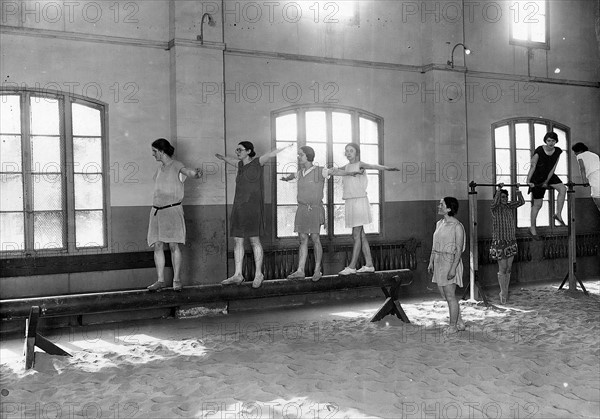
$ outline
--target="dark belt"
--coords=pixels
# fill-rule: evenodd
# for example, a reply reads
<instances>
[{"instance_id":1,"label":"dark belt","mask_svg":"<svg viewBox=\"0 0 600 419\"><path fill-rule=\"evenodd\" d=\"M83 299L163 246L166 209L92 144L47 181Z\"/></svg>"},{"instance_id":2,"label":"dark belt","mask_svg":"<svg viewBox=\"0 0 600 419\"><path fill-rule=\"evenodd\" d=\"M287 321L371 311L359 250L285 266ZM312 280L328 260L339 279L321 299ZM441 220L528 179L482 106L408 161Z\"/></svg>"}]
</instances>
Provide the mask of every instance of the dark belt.
<instances>
[{"instance_id":1,"label":"dark belt","mask_svg":"<svg viewBox=\"0 0 600 419\"><path fill-rule=\"evenodd\" d=\"M181 202L173 204L172 204L160 207L154 206L153 207L155 210L154 216L156 216L159 210L163 210L164 209L181 205Z\"/></svg>"}]
</instances>

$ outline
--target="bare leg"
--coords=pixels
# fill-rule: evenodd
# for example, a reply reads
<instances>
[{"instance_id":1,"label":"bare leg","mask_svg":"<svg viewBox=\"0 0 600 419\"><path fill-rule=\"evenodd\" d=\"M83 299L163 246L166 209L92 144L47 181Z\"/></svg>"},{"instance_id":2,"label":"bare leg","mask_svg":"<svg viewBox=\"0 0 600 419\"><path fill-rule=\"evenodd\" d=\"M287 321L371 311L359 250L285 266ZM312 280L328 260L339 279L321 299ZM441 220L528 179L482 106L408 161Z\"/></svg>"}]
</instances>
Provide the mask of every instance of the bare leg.
<instances>
[{"instance_id":1,"label":"bare leg","mask_svg":"<svg viewBox=\"0 0 600 419\"><path fill-rule=\"evenodd\" d=\"M322 262L323 250L322 245L320 239L320 235L317 233L312 233L311 236L312 241L314 246L315 266L315 273L317 272L321 272L322 270L321 266Z\"/></svg>"},{"instance_id":2,"label":"bare leg","mask_svg":"<svg viewBox=\"0 0 600 419\"><path fill-rule=\"evenodd\" d=\"M500 287L500 291L499 298L500 296L500 301L503 305L505 303L508 292L506 288L506 281L505 279L508 263L507 259L499 259L498 262L499 269L498 276L498 282Z\"/></svg>"},{"instance_id":3,"label":"bare leg","mask_svg":"<svg viewBox=\"0 0 600 419\"><path fill-rule=\"evenodd\" d=\"M460 313L460 307L457 299L455 295L456 284L449 284L449 285L438 287L444 299L447 301L449 310L450 324L448 331L451 332L456 332L460 326L462 331L464 328L464 323L462 320Z\"/></svg>"},{"instance_id":4,"label":"bare leg","mask_svg":"<svg viewBox=\"0 0 600 419\"><path fill-rule=\"evenodd\" d=\"M533 202L531 206L530 221L531 226L529 227L530 231L533 235L537 235L536 226L536 222L538 214L541 208L543 203L543 199L533 199Z\"/></svg>"},{"instance_id":5,"label":"bare leg","mask_svg":"<svg viewBox=\"0 0 600 419\"><path fill-rule=\"evenodd\" d=\"M154 258L156 269L157 274L158 282L164 283L164 269L165 265L164 246L164 242L156 242L154 245Z\"/></svg>"},{"instance_id":6,"label":"bare leg","mask_svg":"<svg viewBox=\"0 0 600 419\"><path fill-rule=\"evenodd\" d=\"M151 285L146 288L150 291L160 291L165 286L164 279L164 269L165 265L164 248L164 242L156 242L154 245L154 258L157 275L157 281Z\"/></svg>"},{"instance_id":7,"label":"bare leg","mask_svg":"<svg viewBox=\"0 0 600 419\"><path fill-rule=\"evenodd\" d=\"M358 227L353 227L352 231L353 241L353 250L351 260L348 266L353 269L357 269L356 268L361 249L362 241L363 226L356 226Z\"/></svg>"},{"instance_id":8,"label":"bare leg","mask_svg":"<svg viewBox=\"0 0 600 419\"><path fill-rule=\"evenodd\" d=\"M173 268L173 289L181 289L180 274L181 267L182 263L182 254L178 243L169 243L171 253L171 257Z\"/></svg>"},{"instance_id":9,"label":"bare leg","mask_svg":"<svg viewBox=\"0 0 600 419\"><path fill-rule=\"evenodd\" d=\"M556 211L555 215L557 219L558 220L564 224L564 222L562 218L562 212L566 196L567 190L565 185L561 183L562 184L557 184L551 185L554 189L558 191L558 195L556 203Z\"/></svg>"},{"instance_id":10,"label":"bare leg","mask_svg":"<svg viewBox=\"0 0 600 419\"><path fill-rule=\"evenodd\" d=\"M509 288L511 276L512 269L512 265L514 260L514 256L511 256L511 257L507 259L507 266L505 276L505 286L506 292L505 296L506 302L508 302L509 296Z\"/></svg>"},{"instance_id":11,"label":"bare leg","mask_svg":"<svg viewBox=\"0 0 600 419\"><path fill-rule=\"evenodd\" d=\"M250 242L252 247L254 258L256 270L255 271L255 275L252 287L256 288L260 287L264 278L262 271L263 259L263 249L262 245L258 236L250 237Z\"/></svg>"},{"instance_id":12,"label":"bare leg","mask_svg":"<svg viewBox=\"0 0 600 419\"><path fill-rule=\"evenodd\" d=\"M241 284L244 280L242 273L242 269L244 254L244 238L238 237L234 237L234 253L235 271L233 275L220 283L226 285L231 284Z\"/></svg>"},{"instance_id":13,"label":"bare leg","mask_svg":"<svg viewBox=\"0 0 600 419\"><path fill-rule=\"evenodd\" d=\"M306 261L308 253L308 234L304 233L299 233L300 244L299 251L299 259L297 271L296 271L288 276L288 279L303 279L305 276L305 269Z\"/></svg>"},{"instance_id":14,"label":"bare leg","mask_svg":"<svg viewBox=\"0 0 600 419\"><path fill-rule=\"evenodd\" d=\"M372 267L373 267L373 262L369 244L367 238L365 231L364 233L364 228L362 228L361 234L362 250L363 254L365 257L365 266Z\"/></svg>"}]
</instances>

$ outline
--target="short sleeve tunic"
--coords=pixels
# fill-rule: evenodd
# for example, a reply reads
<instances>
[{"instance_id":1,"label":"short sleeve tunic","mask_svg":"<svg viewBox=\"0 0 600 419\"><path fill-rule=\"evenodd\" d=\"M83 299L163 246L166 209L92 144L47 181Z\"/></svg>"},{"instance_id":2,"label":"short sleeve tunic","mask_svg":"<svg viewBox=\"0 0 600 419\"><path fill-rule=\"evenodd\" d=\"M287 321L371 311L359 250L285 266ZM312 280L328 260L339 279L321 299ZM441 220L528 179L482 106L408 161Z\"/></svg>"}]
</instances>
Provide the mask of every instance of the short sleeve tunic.
<instances>
[{"instance_id":1,"label":"short sleeve tunic","mask_svg":"<svg viewBox=\"0 0 600 419\"><path fill-rule=\"evenodd\" d=\"M242 238L255 237L264 234L264 223L263 219L264 209L264 196L263 167L260 163L258 156L244 166L242 161L238 162L238 170L236 180L236 185L235 194L231 217L231 221L230 236Z\"/></svg>"},{"instance_id":2,"label":"short sleeve tunic","mask_svg":"<svg viewBox=\"0 0 600 419\"><path fill-rule=\"evenodd\" d=\"M446 278L454 260L456 247L455 235L458 228L464 229L463 225L458 221L452 222L446 222L444 218L437 222L435 231L433 235L433 247L432 251L434 255L434 271L432 281L440 286L455 284L462 287L463 267L462 258L459 262L456 268L456 276L450 280ZM466 236L463 244L462 251L465 251Z\"/></svg>"},{"instance_id":3,"label":"short sleeve tunic","mask_svg":"<svg viewBox=\"0 0 600 419\"><path fill-rule=\"evenodd\" d=\"M185 166L177 160L173 160L164 166L159 167L154 176L154 183L153 206L150 212L147 240L149 246L153 246L156 242L171 243L185 243L186 231L183 208L181 205L171 207L157 210L153 207L163 207L182 202L184 195L184 184L185 176L180 175L180 170Z\"/></svg>"}]
</instances>

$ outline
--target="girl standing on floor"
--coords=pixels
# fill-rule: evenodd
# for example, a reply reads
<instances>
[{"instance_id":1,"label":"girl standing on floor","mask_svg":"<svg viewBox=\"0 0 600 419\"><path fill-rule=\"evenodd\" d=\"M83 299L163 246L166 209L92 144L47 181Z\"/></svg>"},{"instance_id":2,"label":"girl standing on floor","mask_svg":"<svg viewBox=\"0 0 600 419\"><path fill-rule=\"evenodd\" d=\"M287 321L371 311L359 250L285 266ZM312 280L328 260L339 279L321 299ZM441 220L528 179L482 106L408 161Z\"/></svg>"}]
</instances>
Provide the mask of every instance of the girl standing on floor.
<instances>
[{"instance_id":1,"label":"girl standing on floor","mask_svg":"<svg viewBox=\"0 0 600 419\"><path fill-rule=\"evenodd\" d=\"M331 174L345 176L343 180L343 198L345 202L345 227L352 228L353 244L352 258L349 265L339 272L340 275L348 275L356 273L367 273L375 271L368 241L364 229L364 225L370 224L372 220L370 205L367 195L368 178L364 170L398 171L398 168L374 164L370 164L360 161L360 146L355 143L348 143L345 148L345 155L349 162L345 167L331 169ZM365 258L365 265L357 270L356 267L361 250ZM350 176L358 171L358 175Z\"/></svg>"}]
</instances>

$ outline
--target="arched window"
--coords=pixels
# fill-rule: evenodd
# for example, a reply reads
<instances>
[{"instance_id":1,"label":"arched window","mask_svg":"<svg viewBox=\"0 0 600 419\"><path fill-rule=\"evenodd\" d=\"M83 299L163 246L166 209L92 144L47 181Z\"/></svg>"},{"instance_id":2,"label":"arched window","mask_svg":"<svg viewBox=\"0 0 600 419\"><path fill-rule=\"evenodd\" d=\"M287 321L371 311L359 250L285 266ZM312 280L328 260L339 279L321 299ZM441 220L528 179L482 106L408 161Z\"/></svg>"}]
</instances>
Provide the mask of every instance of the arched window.
<instances>
[{"instance_id":1,"label":"arched window","mask_svg":"<svg viewBox=\"0 0 600 419\"><path fill-rule=\"evenodd\" d=\"M108 216L105 105L59 92L21 91L2 90L0 96L0 254L29 256L34 254L63 253L73 254L84 250L106 248L108 243L107 230Z\"/></svg>"},{"instance_id":2,"label":"arched window","mask_svg":"<svg viewBox=\"0 0 600 419\"><path fill-rule=\"evenodd\" d=\"M272 114L272 130L276 147L280 148L292 143L297 145L277 155L276 180L297 170L297 147L305 145L312 147L315 151L314 163L320 166L341 167L348 163L344 153L346 144L351 142L358 143L361 149L361 160L370 163L381 164L383 137L383 122L381 118L367 112L353 108L301 106L277 111ZM275 187L276 204L275 225L276 237L281 238L298 236L294 231L294 219L297 207L297 182L283 182L278 180ZM330 238L351 234L351 229L345 227L344 218L344 202L342 198L342 177L331 177L325 184L324 198L327 220L324 233ZM378 234L381 230L382 187L381 172L368 170L368 192L374 222L365 226L365 233Z\"/></svg>"},{"instance_id":3,"label":"arched window","mask_svg":"<svg viewBox=\"0 0 600 419\"><path fill-rule=\"evenodd\" d=\"M559 140L556 146L563 150L554 173L565 183L569 180L568 155L570 148L570 132L569 128L554 121L537 118L517 118L499 122L492 125L492 145L494 152L495 182L526 184L531 159L536 148L544 144L543 138L546 133L552 131L557 133ZM537 227L555 228L552 218L556 199L558 193L552 189L545 194L542 208L537 218ZM517 209L517 228L530 227L530 218L531 200L527 198L527 187L522 190L527 203ZM562 214L563 221L568 224L567 207L566 202Z\"/></svg>"}]
</instances>

